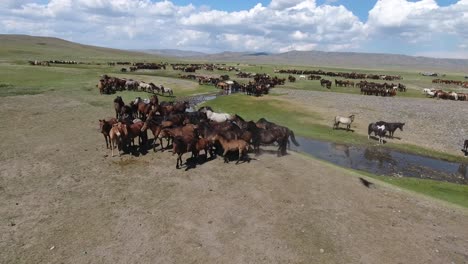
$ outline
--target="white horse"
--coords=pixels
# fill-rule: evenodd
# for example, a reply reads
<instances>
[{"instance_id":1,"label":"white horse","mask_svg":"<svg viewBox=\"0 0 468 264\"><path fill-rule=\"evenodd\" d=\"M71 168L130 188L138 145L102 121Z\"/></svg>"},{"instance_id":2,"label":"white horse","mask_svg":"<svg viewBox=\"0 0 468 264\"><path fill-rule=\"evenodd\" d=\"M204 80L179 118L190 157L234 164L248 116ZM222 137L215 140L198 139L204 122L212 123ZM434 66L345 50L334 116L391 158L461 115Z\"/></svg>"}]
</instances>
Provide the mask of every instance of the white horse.
<instances>
[{"instance_id":1,"label":"white horse","mask_svg":"<svg viewBox=\"0 0 468 264\"><path fill-rule=\"evenodd\" d=\"M433 89L432 89L427 88L423 89L423 94L426 94L424 95L429 96L434 97L435 95L435 90Z\"/></svg>"},{"instance_id":2,"label":"white horse","mask_svg":"<svg viewBox=\"0 0 468 264\"><path fill-rule=\"evenodd\" d=\"M167 88L161 85L161 92L163 96L165 94L163 93L168 93L169 96L173 96L173 90L171 88Z\"/></svg>"},{"instance_id":3,"label":"white horse","mask_svg":"<svg viewBox=\"0 0 468 264\"><path fill-rule=\"evenodd\" d=\"M349 132L351 125L351 124L354 120L355 115L350 115L349 117L345 117L337 116L335 117L334 122L333 129L338 129L340 123L347 125L347 129Z\"/></svg>"},{"instance_id":4,"label":"white horse","mask_svg":"<svg viewBox=\"0 0 468 264\"><path fill-rule=\"evenodd\" d=\"M449 95L452 99L453 97L453 100L458 100L458 96L457 93L453 92L450 92Z\"/></svg>"},{"instance_id":5,"label":"white horse","mask_svg":"<svg viewBox=\"0 0 468 264\"><path fill-rule=\"evenodd\" d=\"M216 113L210 110L206 110L206 114L208 119L219 123L222 122L226 122L224 121L230 120L233 118L230 114L224 113Z\"/></svg>"},{"instance_id":6,"label":"white horse","mask_svg":"<svg viewBox=\"0 0 468 264\"><path fill-rule=\"evenodd\" d=\"M139 89L142 91L148 91L152 90L152 86L150 84L142 82L140 82L139 85Z\"/></svg>"},{"instance_id":7,"label":"white horse","mask_svg":"<svg viewBox=\"0 0 468 264\"><path fill-rule=\"evenodd\" d=\"M306 77L305 75L301 75L300 74L299 79L304 79L305 81Z\"/></svg>"}]
</instances>

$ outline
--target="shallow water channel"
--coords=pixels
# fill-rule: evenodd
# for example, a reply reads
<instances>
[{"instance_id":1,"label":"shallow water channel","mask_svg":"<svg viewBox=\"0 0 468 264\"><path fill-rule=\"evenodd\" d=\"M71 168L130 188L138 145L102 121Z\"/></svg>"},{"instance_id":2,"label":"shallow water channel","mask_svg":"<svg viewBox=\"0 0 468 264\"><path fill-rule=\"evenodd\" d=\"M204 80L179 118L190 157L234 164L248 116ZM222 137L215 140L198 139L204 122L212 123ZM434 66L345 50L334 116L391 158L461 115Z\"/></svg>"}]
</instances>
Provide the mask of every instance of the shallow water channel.
<instances>
[{"instance_id":1,"label":"shallow water channel","mask_svg":"<svg viewBox=\"0 0 468 264\"><path fill-rule=\"evenodd\" d=\"M445 161L413 154L404 153L379 146L356 146L323 141L300 137L295 137L300 145L298 148L291 143L291 150L303 152L319 159L327 161L340 166L368 172L373 174L397 177L410 177L450 182L460 184L468 184L468 163L458 163ZM195 105L214 99L219 95L202 95L190 97L189 101L191 105ZM189 111L194 111L192 107Z\"/></svg>"}]
</instances>

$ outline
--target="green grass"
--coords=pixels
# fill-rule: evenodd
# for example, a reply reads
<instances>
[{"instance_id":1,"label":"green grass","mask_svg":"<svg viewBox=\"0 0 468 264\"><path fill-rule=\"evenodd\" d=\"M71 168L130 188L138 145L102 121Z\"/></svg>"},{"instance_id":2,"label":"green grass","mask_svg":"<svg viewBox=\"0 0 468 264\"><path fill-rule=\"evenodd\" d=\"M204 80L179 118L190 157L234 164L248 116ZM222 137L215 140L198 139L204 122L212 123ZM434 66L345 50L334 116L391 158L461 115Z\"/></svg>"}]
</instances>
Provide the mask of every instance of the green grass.
<instances>
[{"instance_id":1,"label":"green grass","mask_svg":"<svg viewBox=\"0 0 468 264\"><path fill-rule=\"evenodd\" d=\"M401 177L382 176L376 175L361 171L353 170L358 173L368 176L401 188L409 190L431 197L444 201L462 206L468 208L468 185L463 185L445 182L438 181L427 179L422 179L405 177Z\"/></svg>"},{"instance_id":2,"label":"green grass","mask_svg":"<svg viewBox=\"0 0 468 264\"><path fill-rule=\"evenodd\" d=\"M363 171L347 168L340 167L330 162L318 159L306 153L301 153L302 155L319 161L320 162L344 171L350 172L356 176L360 176L363 175L394 186L440 200L468 208L468 185L463 185L426 179L422 179L406 177L397 177L377 175Z\"/></svg>"}]
</instances>

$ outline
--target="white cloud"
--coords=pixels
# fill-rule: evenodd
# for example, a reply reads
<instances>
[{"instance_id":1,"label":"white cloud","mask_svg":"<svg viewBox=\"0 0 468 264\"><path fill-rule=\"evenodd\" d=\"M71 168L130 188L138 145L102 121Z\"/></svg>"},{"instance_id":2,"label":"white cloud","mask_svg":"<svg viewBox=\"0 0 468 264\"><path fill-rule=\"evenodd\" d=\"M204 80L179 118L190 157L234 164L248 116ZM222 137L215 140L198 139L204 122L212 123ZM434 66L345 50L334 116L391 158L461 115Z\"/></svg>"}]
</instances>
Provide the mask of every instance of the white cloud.
<instances>
[{"instance_id":1,"label":"white cloud","mask_svg":"<svg viewBox=\"0 0 468 264\"><path fill-rule=\"evenodd\" d=\"M101 45L119 48L169 48L192 49L215 52L224 50L243 51L273 51L308 50L315 49L333 51L359 50L362 42L371 42L379 38L397 39L406 44L430 43L450 36L452 43L453 51L466 49L468 41L468 0L463 0L446 7L441 7L433 0L408 1L404 0L379 0L369 13L368 21L364 23L343 5L332 6L327 3L337 4L335 0L330 0L319 6L315 0L273 0L267 5L258 4L251 9L234 12L213 10L206 6L179 6L170 1L138 0L50 0L45 3L32 0L0 0L0 33L17 33L35 35L50 35L88 44Z\"/></svg>"}]
</instances>

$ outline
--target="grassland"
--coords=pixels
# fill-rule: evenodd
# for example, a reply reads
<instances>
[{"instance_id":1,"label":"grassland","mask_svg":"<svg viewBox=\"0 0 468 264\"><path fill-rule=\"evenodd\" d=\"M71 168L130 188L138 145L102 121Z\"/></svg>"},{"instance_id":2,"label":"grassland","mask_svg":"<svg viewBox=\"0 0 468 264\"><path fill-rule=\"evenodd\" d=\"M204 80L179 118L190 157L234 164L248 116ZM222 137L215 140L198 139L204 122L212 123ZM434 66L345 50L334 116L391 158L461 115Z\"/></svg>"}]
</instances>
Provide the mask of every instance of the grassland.
<instances>
[{"instance_id":1,"label":"grassland","mask_svg":"<svg viewBox=\"0 0 468 264\"><path fill-rule=\"evenodd\" d=\"M138 71L134 73L121 74L119 66L107 66L106 61L144 61L159 62L164 59L157 56L92 47L65 42L53 39L29 39L25 41L22 36L2 43L0 50L0 97L11 96L45 94L57 94L78 100L88 105L102 109L110 108L109 103L114 96L99 96L95 86L100 75L107 74L162 84L175 90L175 94L180 97L217 91L213 86L200 85L195 81L179 79L180 74L186 73L170 69L163 71ZM256 120L263 117L291 128L299 135L316 139L356 145L369 144L366 137L357 134L331 130L328 126L320 125L321 115L298 107L292 107L277 98L280 94L275 96L271 95L259 98L236 95L218 98L207 103L220 111L236 113L248 119ZM274 69L321 69L327 71L360 72L380 74L402 75L402 81L409 89L407 93L399 93L398 96L411 97L423 97L419 89L432 86L432 77L425 77L416 72L381 71L362 69L328 68L307 67L239 64L235 63L245 72L265 73L285 78L289 74L275 74ZM409 189L458 204L467 206L467 187L423 180L383 178L375 176L379 179L404 188ZM288 83L276 89L282 88L345 93L359 93L359 88L338 88L334 87L330 90L321 87L318 81L298 80L294 83ZM403 151L453 161L462 161L460 157L412 145L390 143L385 146ZM28 59L65 59L83 61L83 64L69 65L54 65L47 67L26 65ZM218 71L198 71L196 75L212 75L216 76L227 74L240 82L247 82L248 79L235 78L234 72ZM138 96L146 96L138 92L121 92L125 103ZM463 80L463 75L446 75L445 79ZM174 100L174 98L165 97L161 100ZM451 86L437 86L449 90Z\"/></svg>"}]
</instances>

